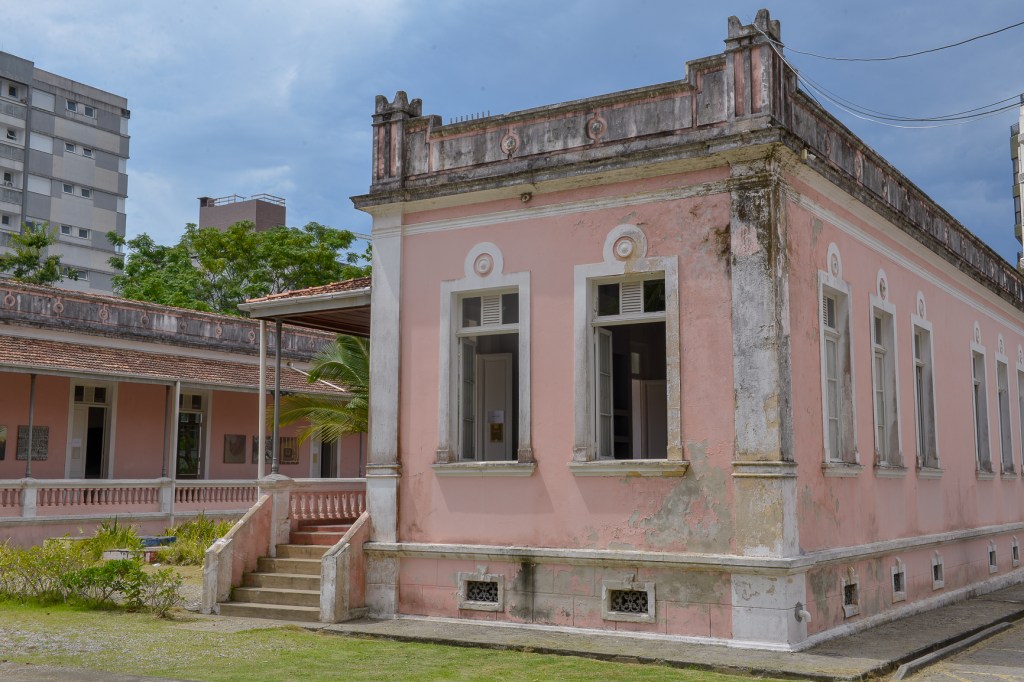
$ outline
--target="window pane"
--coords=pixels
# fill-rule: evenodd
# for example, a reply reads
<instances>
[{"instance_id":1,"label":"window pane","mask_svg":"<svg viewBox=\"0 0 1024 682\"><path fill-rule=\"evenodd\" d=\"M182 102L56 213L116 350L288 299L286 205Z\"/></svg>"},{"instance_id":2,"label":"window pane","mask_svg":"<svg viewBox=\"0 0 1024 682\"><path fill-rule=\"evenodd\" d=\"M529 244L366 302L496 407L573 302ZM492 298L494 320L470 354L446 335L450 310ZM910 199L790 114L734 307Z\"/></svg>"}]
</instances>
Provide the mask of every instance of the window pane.
<instances>
[{"instance_id":1,"label":"window pane","mask_svg":"<svg viewBox=\"0 0 1024 682\"><path fill-rule=\"evenodd\" d=\"M665 309L665 283L663 279L645 281L643 286L644 292L644 312L663 312Z\"/></svg>"},{"instance_id":2,"label":"window pane","mask_svg":"<svg viewBox=\"0 0 1024 682\"><path fill-rule=\"evenodd\" d=\"M102 387L96 387L94 390L94 402L101 403L106 403L106 389Z\"/></svg>"},{"instance_id":3,"label":"window pane","mask_svg":"<svg viewBox=\"0 0 1024 682\"><path fill-rule=\"evenodd\" d=\"M475 327L480 326L481 314L481 301L480 297L471 297L462 299L462 327Z\"/></svg>"},{"instance_id":4,"label":"window pane","mask_svg":"<svg viewBox=\"0 0 1024 682\"><path fill-rule=\"evenodd\" d=\"M599 316L612 315L618 315L620 311L619 304L619 283L599 285L597 289L598 298L597 305L597 313Z\"/></svg>"},{"instance_id":5,"label":"window pane","mask_svg":"<svg viewBox=\"0 0 1024 682\"><path fill-rule=\"evenodd\" d=\"M518 293L502 294L502 324L515 324L519 322L519 308Z\"/></svg>"}]
</instances>

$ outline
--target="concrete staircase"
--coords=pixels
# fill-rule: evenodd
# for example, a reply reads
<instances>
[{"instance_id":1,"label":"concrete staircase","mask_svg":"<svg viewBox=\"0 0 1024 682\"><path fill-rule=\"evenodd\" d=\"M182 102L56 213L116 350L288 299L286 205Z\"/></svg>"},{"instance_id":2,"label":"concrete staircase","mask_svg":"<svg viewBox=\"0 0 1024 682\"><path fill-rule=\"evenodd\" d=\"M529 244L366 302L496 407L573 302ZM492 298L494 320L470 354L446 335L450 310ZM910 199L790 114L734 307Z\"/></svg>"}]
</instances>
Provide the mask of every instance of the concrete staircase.
<instances>
[{"instance_id":1,"label":"concrete staircase","mask_svg":"<svg viewBox=\"0 0 1024 682\"><path fill-rule=\"evenodd\" d=\"M320 617L320 592L321 558L328 548L337 543L350 526L344 521L301 522L299 528L291 532L288 544L276 545L276 557L259 557L256 571L244 574L241 586L232 589L232 601L219 604L221 615L296 621L317 622Z\"/></svg>"}]
</instances>

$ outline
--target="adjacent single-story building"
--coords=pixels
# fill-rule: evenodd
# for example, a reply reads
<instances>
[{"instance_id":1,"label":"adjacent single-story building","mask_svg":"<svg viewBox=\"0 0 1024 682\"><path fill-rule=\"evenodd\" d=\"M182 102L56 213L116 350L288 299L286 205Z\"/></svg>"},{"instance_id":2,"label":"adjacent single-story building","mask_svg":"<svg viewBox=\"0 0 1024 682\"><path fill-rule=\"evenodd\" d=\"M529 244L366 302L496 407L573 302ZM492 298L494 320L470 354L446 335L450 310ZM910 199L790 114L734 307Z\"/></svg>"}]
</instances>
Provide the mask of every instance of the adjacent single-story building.
<instances>
[{"instance_id":1,"label":"adjacent single-story building","mask_svg":"<svg viewBox=\"0 0 1024 682\"><path fill-rule=\"evenodd\" d=\"M91 523L116 515L140 523L146 530L161 531L173 518L200 512L240 514L256 500L258 466L260 323L245 319L3 280L0 284L0 538L28 542L89 527ZM297 426L281 429L279 456L281 473L294 478L359 478L363 473L365 437L352 436L341 443L299 439ZM286 327L281 337L281 392L337 393L337 389L322 383L310 384L303 371L315 353L334 338L332 334ZM274 386L274 362L267 363L267 387ZM277 335L268 333L267 346L275 353Z\"/></svg>"}]
</instances>

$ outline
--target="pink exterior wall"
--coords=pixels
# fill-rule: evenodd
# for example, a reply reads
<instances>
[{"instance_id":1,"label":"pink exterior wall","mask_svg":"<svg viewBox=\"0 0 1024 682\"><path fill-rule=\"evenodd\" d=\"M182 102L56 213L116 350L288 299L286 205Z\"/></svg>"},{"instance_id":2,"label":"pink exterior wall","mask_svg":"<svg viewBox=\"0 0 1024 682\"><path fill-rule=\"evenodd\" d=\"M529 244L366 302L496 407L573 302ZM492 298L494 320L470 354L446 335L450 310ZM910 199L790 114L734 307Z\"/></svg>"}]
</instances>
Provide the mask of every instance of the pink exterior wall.
<instances>
[{"instance_id":1,"label":"pink exterior wall","mask_svg":"<svg viewBox=\"0 0 1024 682\"><path fill-rule=\"evenodd\" d=\"M117 388L116 417L114 421L114 462L112 478L137 479L150 479L160 477L163 470L164 434L164 423L166 406L166 386L131 383L120 383ZM174 425L168 420L168 430L173 430Z\"/></svg>"},{"instance_id":2,"label":"pink exterior wall","mask_svg":"<svg viewBox=\"0 0 1024 682\"><path fill-rule=\"evenodd\" d=\"M794 422L801 548L809 551L1024 520L1024 481L1020 479L1021 444L1016 381L1018 345L1024 344L1024 329L1004 322L1021 318L1021 314L948 264L921 255L922 248L908 249L906 239L867 224L807 187L800 187L810 198L880 241L881 249L871 248L824 220L816 230L808 210L789 204L790 307L792 319ZM820 319L817 273L825 267L828 244L835 242L841 255L843 276L850 286L852 345L857 437L862 471L854 478L825 478L822 473L823 447L819 329ZM870 334L870 295L876 293L876 277L881 267L888 277L888 298L896 307L897 372L899 377L899 415L906 475L899 478L883 478L875 475ZM938 480L920 478L916 471L916 435L911 314L916 311L917 292L922 291L932 325L938 453L943 474ZM976 472L972 391L971 344L975 320L979 323L986 356L990 450L996 477L980 481ZM1003 335L1009 373L1011 435L1017 476L999 477L1000 443L996 388L997 335ZM958 292L958 297L907 269L910 262L946 287ZM987 553L980 553L975 560L987 562Z\"/></svg>"},{"instance_id":3,"label":"pink exterior wall","mask_svg":"<svg viewBox=\"0 0 1024 682\"><path fill-rule=\"evenodd\" d=\"M68 411L70 383L67 378L42 375L37 375L35 399L34 426L49 426L49 445L48 456L45 461L32 460L32 477L37 478L64 478L67 453ZM0 478L7 479L23 478L27 462L16 460L17 427L21 425L28 426L30 378L28 374L0 372L0 424L7 426L7 440L5 458L0 464Z\"/></svg>"},{"instance_id":4,"label":"pink exterior wall","mask_svg":"<svg viewBox=\"0 0 1024 682\"><path fill-rule=\"evenodd\" d=\"M358 478L364 476L367 451L367 441L366 434L354 434L341 439L340 446L338 477L343 478Z\"/></svg>"},{"instance_id":5,"label":"pink exterior wall","mask_svg":"<svg viewBox=\"0 0 1024 682\"><path fill-rule=\"evenodd\" d=\"M731 289L719 234L729 223L729 195L721 194L486 226L405 236L402 283L402 331L400 433L402 471L399 512L399 540L592 548L646 548L651 550L729 552L732 542L731 467L734 438L730 315ZM685 456L693 464L684 478L576 477L567 466L572 457L573 353L573 266L603 262L602 246L609 231L623 222L643 225L649 242L648 256L679 256L683 393L681 419ZM440 294L441 281L463 277L465 255L477 242L494 242L504 254L504 273L531 272L532 445L538 468L529 478L444 478L432 471L437 445ZM725 168L536 197L537 206L610 196L622 196L641 190L683 186L725 178ZM516 200L407 216L410 223L522 206Z\"/></svg>"}]
</instances>

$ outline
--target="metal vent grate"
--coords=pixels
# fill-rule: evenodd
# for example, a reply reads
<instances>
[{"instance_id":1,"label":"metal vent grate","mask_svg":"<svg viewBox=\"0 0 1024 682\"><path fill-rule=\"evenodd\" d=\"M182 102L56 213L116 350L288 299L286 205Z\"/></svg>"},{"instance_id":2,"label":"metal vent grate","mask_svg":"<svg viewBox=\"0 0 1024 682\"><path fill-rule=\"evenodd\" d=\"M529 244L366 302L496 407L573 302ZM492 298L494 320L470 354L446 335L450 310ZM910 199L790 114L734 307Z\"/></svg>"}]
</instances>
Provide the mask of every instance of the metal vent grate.
<instances>
[{"instance_id":1,"label":"metal vent grate","mask_svg":"<svg viewBox=\"0 0 1024 682\"><path fill-rule=\"evenodd\" d=\"M649 599L648 592L644 590L610 590L609 595L609 611L630 614L649 614Z\"/></svg>"},{"instance_id":2,"label":"metal vent grate","mask_svg":"<svg viewBox=\"0 0 1024 682\"><path fill-rule=\"evenodd\" d=\"M489 581L477 581L469 580L466 584L466 599L470 601L491 603L498 604L498 583Z\"/></svg>"}]
</instances>

